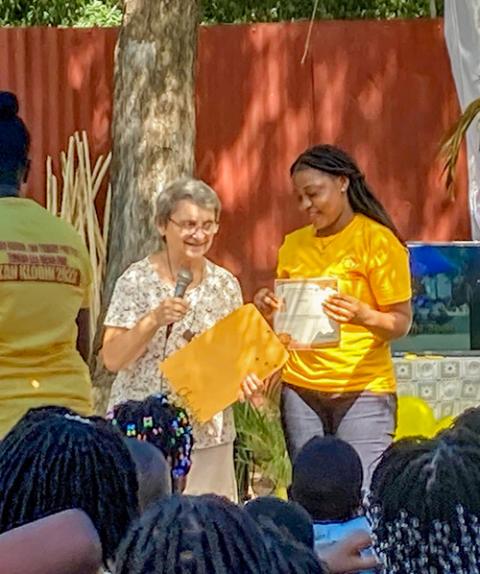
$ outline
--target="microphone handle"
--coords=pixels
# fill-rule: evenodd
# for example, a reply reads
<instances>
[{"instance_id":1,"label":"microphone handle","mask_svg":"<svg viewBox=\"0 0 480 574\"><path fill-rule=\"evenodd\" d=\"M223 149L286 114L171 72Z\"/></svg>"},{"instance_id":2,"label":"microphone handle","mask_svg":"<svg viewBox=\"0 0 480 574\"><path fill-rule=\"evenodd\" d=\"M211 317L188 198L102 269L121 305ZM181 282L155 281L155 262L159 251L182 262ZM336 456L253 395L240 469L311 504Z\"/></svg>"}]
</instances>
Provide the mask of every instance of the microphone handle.
<instances>
[{"instance_id":1,"label":"microphone handle","mask_svg":"<svg viewBox=\"0 0 480 574\"><path fill-rule=\"evenodd\" d=\"M174 293L174 298L183 298L186 292L188 286L189 285L184 282L177 282Z\"/></svg>"},{"instance_id":2,"label":"microphone handle","mask_svg":"<svg viewBox=\"0 0 480 574\"><path fill-rule=\"evenodd\" d=\"M177 282L175 288L174 297L177 298L183 298L185 294L188 287L189 283L183 282ZM166 339L167 341L170 336L172 331L173 326L173 322L172 324L167 325L166 334Z\"/></svg>"}]
</instances>

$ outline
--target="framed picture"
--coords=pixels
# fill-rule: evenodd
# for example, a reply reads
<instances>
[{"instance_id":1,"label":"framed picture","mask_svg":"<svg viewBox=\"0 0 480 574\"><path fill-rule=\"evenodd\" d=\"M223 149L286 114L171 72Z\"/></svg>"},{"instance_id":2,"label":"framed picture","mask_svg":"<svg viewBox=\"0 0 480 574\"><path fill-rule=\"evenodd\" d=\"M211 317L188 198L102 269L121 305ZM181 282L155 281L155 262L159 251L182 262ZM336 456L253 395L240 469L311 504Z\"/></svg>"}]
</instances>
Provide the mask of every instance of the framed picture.
<instances>
[{"instance_id":1,"label":"framed picture","mask_svg":"<svg viewBox=\"0 0 480 574\"><path fill-rule=\"evenodd\" d=\"M328 317L323 308L323 303L328 297L338 292L338 282L336 278L327 277L304 279L279 279L275 281L275 294L282 302L282 307L274 315L274 327L275 331L284 344L290 349L305 350L340 345L340 331L339 324Z\"/></svg>"}]
</instances>

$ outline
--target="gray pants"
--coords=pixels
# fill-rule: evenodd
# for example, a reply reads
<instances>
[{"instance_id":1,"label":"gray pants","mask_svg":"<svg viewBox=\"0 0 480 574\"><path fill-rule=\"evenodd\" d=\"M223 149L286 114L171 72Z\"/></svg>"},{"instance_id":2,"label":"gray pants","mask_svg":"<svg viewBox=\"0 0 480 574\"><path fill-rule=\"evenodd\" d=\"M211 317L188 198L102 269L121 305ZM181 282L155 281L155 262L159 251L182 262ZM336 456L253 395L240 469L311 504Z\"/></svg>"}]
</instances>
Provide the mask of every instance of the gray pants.
<instances>
[{"instance_id":1,"label":"gray pants","mask_svg":"<svg viewBox=\"0 0 480 574\"><path fill-rule=\"evenodd\" d=\"M292 461L305 443L315 436L333 435L351 444L357 451L362 462L364 476L363 485L364 490L368 490L373 472L384 450L391 444L396 425L397 400L395 394L355 393L329 394L305 389L284 384L281 403L282 422L289 456Z\"/></svg>"}]
</instances>

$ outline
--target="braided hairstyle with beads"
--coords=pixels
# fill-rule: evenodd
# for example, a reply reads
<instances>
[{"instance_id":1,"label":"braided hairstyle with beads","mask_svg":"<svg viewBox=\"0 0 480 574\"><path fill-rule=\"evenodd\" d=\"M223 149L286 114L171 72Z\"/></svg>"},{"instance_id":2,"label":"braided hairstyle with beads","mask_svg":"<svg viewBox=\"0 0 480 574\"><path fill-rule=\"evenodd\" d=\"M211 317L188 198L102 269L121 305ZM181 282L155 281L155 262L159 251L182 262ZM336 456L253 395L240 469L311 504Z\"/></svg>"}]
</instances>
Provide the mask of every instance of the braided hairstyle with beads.
<instances>
[{"instance_id":1,"label":"braided hairstyle with beads","mask_svg":"<svg viewBox=\"0 0 480 574\"><path fill-rule=\"evenodd\" d=\"M104 561L113 558L116 549L138 511L136 468L121 435L105 424L100 424L95 420L82 417L70 410L62 407L31 409L12 429L0 444L0 533L66 509L76 508L85 511L92 521L101 539Z\"/></svg>"},{"instance_id":2,"label":"braided hairstyle with beads","mask_svg":"<svg viewBox=\"0 0 480 574\"><path fill-rule=\"evenodd\" d=\"M7 185L18 188L28 166L28 156L30 145L30 135L22 119L18 116L19 106L17 98L14 94L10 92L0 91L0 185Z\"/></svg>"},{"instance_id":3,"label":"braided hairstyle with beads","mask_svg":"<svg viewBox=\"0 0 480 574\"><path fill-rule=\"evenodd\" d=\"M190 496L181 496L175 495L152 506L130 530L118 551L115 570L116 574L229 574L233 573L242 574L275 573L260 530L250 516L242 509L225 499L214 495Z\"/></svg>"},{"instance_id":4,"label":"braided hairstyle with beads","mask_svg":"<svg viewBox=\"0 0 480 574\"><path fill-rule=\"evenodd\" d=\"M290 176L303 169L311 168L335 176L346 176L349 181L347 192L348 200L353 211L364 215L390 229L399 240L404 243L396 227L384 207L372 192L362 173L352 158L341 149L332 145L324 144L314 146L306 150L295 160L290 169Z\"/></svg>"},{"instance_id":5,"label":"braided hairstyle with beads","mask_svg":"<svg viewBox=\"0 0 480 574\"><path fill-rule=\"evenodd\" d=\"M445 431L433 439L411 438L401 440L388 448L373 475L368 512L372 525L374 547L389 573L430 573L429 568L436 568L437 574L457 573L472 574L479 571L480 553L480 443L473 433L459 429L451 431Z\"/></svg>"},{"instance_id":6,"label":"braided hairstyle with beads","mask_svg":"<svg viewBox=\"0 0 480 574\"><path fill-rule=\"evenodd\" d=\"M175 406L164 395L152 395L141 401L130 400L115 406L109 416L113 425L117 428L126 436L146 441L159 448L172 467L172 479L176 480L187 475L191 467L191 454L194 441L190 421L185 409Z\"/></svg>"}]
</instances>

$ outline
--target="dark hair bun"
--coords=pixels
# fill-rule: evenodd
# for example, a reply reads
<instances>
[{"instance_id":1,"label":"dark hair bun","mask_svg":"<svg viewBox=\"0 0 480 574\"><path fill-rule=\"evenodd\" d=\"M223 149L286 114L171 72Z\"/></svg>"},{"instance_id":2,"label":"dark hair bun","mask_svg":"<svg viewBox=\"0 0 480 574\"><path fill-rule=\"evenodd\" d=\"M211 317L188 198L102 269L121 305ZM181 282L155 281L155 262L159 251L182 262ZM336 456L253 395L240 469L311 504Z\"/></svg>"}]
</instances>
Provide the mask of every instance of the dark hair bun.
<instances>
[{"instance_id":1,"label":"dark hair bun","mask_svg":"<svg viewBox=\"0 0 480 574\"><path fill-rule=\"evenodd\" d=\"M19 106L17 97L11 92L4 91L0 93L0 120L6 120L14 118L17 114L19 110Z\"/></svg>"}]
</instances>

